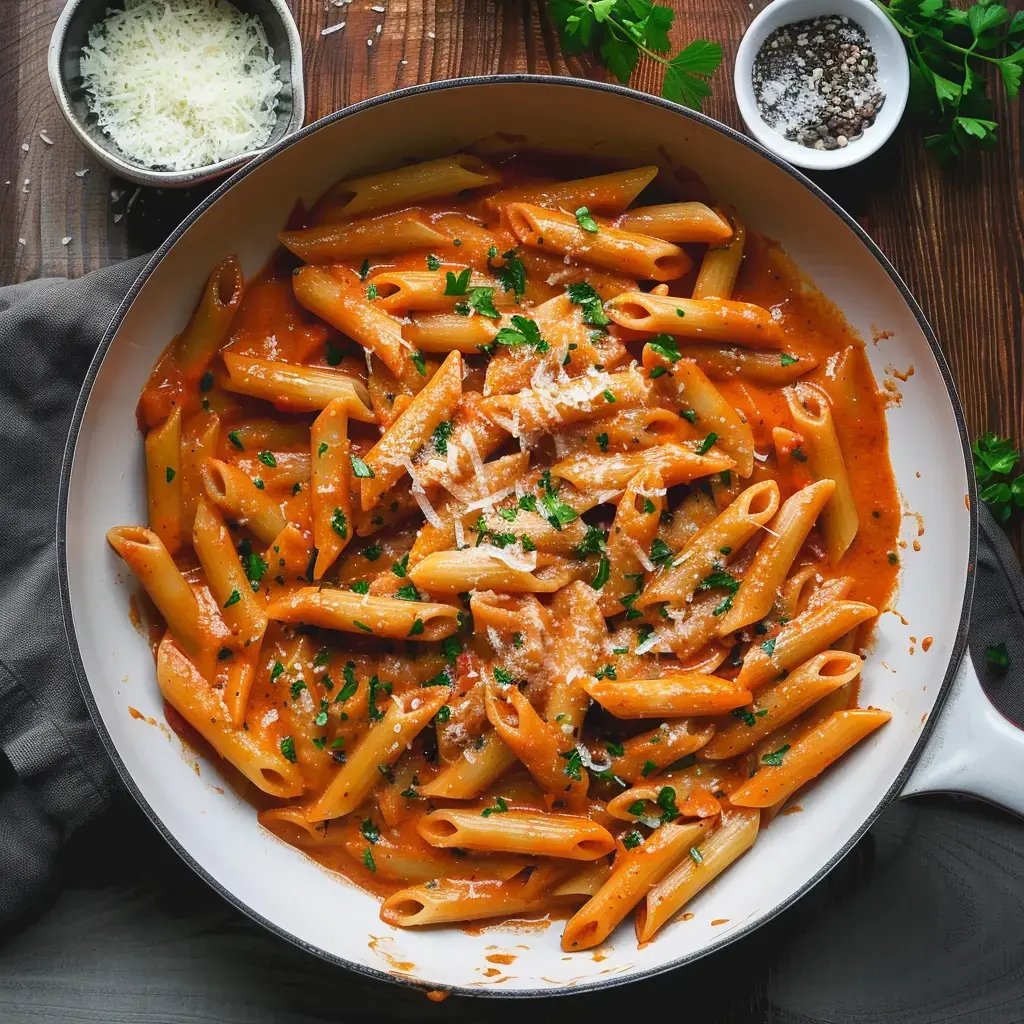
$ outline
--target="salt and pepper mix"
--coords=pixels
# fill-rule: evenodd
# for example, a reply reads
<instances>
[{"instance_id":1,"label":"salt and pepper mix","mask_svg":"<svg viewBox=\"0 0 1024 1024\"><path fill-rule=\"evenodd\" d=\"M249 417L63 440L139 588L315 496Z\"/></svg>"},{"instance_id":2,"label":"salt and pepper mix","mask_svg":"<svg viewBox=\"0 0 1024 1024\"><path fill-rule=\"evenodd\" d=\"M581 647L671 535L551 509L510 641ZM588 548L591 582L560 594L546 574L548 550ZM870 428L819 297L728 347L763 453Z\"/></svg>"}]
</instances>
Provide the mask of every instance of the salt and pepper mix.
<instances>
[{"instance_id":1,"label":"salt and pepper mix","mask_svg":"<svg viewBox=\"0 0 1024 1024\"><path fill-rule=\"evenodd\" d=\"M828 15L784 25L768 36L754 58L752 76L757 109L767 124L789 140L818 150L834 150L855 142L873 123L886 98L877 81L877 60L863 27L846 16Z\"/></svg>"}]
</instances>

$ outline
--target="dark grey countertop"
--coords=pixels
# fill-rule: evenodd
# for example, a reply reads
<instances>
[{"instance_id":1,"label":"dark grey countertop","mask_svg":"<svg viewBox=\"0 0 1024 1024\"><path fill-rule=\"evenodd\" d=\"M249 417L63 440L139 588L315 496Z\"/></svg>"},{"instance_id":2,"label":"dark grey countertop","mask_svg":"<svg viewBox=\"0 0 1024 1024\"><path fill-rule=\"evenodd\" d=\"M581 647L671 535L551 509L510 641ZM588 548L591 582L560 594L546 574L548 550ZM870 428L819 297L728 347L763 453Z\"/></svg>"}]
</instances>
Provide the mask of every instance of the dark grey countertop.
<instances>
[{"instance_id":1,"label":"dark grey countertop","mask_svg":"<svg viewBox=\"0 0 1024 1024\"><path fill-rule=\"evenodd\" d=\"M996 808L950 797L930 797L894 804L832 875L791 909L752 935L705 960L648 982L593 994L531 1002L452 998L434 1005L419 991L368 980L325 964L264 931L223 901L182 863L128 799L74 839L66 854L60 891L33 918L0 940L0 1021L4 1024L207 1024L296 1024L300 1022L421 1020L519 1022L525 1017L562 1022L586 1013L590 1020L616 1023L666 1006L673 1020L706 1024L938 1024L942 1022L1009 1024L1024 1021L1024 823Z\"/></svg>"}]
</instances>

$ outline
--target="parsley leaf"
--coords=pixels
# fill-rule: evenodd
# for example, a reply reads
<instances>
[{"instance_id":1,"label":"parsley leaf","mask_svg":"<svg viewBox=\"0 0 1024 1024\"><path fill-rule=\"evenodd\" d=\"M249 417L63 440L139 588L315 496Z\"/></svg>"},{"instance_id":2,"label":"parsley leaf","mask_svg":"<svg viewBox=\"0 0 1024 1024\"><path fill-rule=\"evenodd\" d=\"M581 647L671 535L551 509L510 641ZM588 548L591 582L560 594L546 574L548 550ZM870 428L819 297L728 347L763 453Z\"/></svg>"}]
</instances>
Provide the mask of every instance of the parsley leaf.
<instances>
[{"instance_id":1,"label":"parsley leaf","mask_svg":"<svg viewBox=\"0 0 1024 1024\"><path fill-rule=\"evenodd\" d=\"M279 748L285 759L293 763L297 760L293 738L289 735L282 738L279 744Z\"/></svg>"},{"instance_id":2,"label":"parsley leaf","mask_svg":"<svg viewBox=\"0 0 1024 1024\"><path fill-rule=\"evenodd\" d=\"M708 452L718 439L718 435L714 432L710 432L701 443L696 450L696 454L703 456Z\"/></svg>"},{"instance_id":3,"label":"parsley leaf","mask_svg":"<svg viewBox=\"0 0 1024 1024\"><path fill-rule=\"evenodd\" d=\"M563 769L563 774L575 781L582 781L582 770L583 766L579 751L574 746L571 750L558 754L561 758L566 760L567 762Z\"/></svg>"},{"instance_id":4,"label":"parsley leaf","mask_svg":"<svg viewBox=\"0 0 1024 1024\"><path fill-rule=\"evenodd\" d=\"M661 819L662 823L667 823L679 817L680 813L676 801L676 792L674 788L670 786L665 786L660 790L656 801L658 805L662 810Z\"/></svg>"},{"instance_id":5,"label":"parsley leaf","mask_svg":"<svg viewBox=\"0 0 1024 1024\"><path fill-rule=\"evenodd\" d=\"M975 475L980 486L979 497L987 505L998 522L1005 524L1010 518L1015 508L1024 508L1024 472L1014 478L1010 477L1022 457L1010 440L1001 438L993 433L988 433L975 441L972 447Z\"/></svg>"},{"instance_id":6,"label":"parsley leaf","mask_svg":"<svg viewBox=\"0 0 1024 1024\"><path fill-rule=\"evenodd\" d=\"M575 211L575 218L580 227L586 231L592 233L597 233L599 229L597 223L586 206L582 206Z\"/></svg>"},{"instance_id":7,"label":"parsley leaf","mask_svg":"<svg viewBox=\"0 0 1024 1024\"><path fill-rule=\"evenodd\" d=\"M672 362L676 362L683 357L675 338L667 334L658 334L647 344L655 353Z\"/></svg>"},{"instance_id":8,"label":"parsley leaf","mask_svg":"<svg viewBox=\"0 0 1024 1024\"><path fill-rule=\"evenodd\" d=\"M776 767L783 764L784 757L790 748L790 744L784 744L783 746L772 752L762 756L761 761L764 765Z\"/></svg>"},{"instance_id":9,"label":"parsley leaf","mask_svg":"<svg viewBox=\"0 0 1024 1024\"><path fill-rule=\"evenodd\" d=\"M631 850L637 847L643 843L643 837L641 833L635 829L627 832L622 836L623 847L627 850Z\"/></svg>"},{"instance_id":10,"label":"parsley leaf","mask_svg":"<svg viewBox=\"0 0 1024 1024\"><path fill-rule=\"evenodd\" d=\"M447 455L447 446L454 430L454 426L451 420L445 420L438 424L435 428L431 436L431 441L436 451L442 455Z\"/></svg>"},{"instance_id":11,"label":"parsley leaf","mask_svg":"<svg viewBox=\"0 0 1024 1024\"><path fill-rule=\"evenodd\" d=\"M467 305L482 315L492 319L500 319L500 314L494 306L493 301L494 289L489 287L479 287L471 290L468 294Z\"/></svg>"},{"instance_id":12,"label":"parsley leaf","mask_svg":"<svg viewBox=\"0 0 1024 1024\"><path fill-rule=\"evenodd\" d=\"M457 275L451 271L446 272L446 284L443 295L447 296L462 296L467 294L470 279L472 271L470 267L467 267Z\"/></svg>"},{"instance_id":13,"label":"parsley leaf","mask_svg":"<svg viewBox=\"0 0 1024 1024\"><path fill-rule=\"evenodd\" d=\"M335 508L332 515L331 524L333 530L340 538L344 539L348 536L347 519L343 511L339 508Z\"/></svg>"},{"instance_id":14,"label":"parsley leaf","mask_svg":"<svg viewBox=\"0 0 1024 1024\"><path fill-rule=\"evenodd\" d=\"M581 307L584 323L597 327L604 327L610 323L609 317L605 314L600 296L596 290L586 280L568 285L567 293L571 302Z\"/></svg>"},{"instance_id":15,"label":"parsley leaf","mask_svg":"<svg viewBox=\"0 0 1024 1024\"><path fill-rule=\"evenodd\" d=\"M499 813L506 813L508 810L507 802L501 796L497 796L495 802L495 806L486 808L481 812L481 816L488 817L492 814Z\"/></svg>"},{"instance_id":16,"label":"parsley leaf","mask_svg":"<svg viewBox=\"0 0 1024 1024\"><path fill-rule=\"evenodd\" d=\"M505 292L513 292L517 303L525 293L526 281L526 271L525 266L517 251L513 249L501 255L501 259L505 262L500 266L493 266L491 262L494 257L489 255L488 266L502 285Z\"/></svg>"},{"instance_id":17,"label":"parsley leaf","mask_svg":"<svg viewBox=\"0 0 1024 1024\"><path fill-rule=\"evenodd\" d=\"M675 556L675 552L660 538L656 537L653 542L650 553L650 557L651 561L666 568Z\"/></svg>"},{"instance_id":18,"label":"parsley leaf","mask_svg":"<svg viewBox=\"0 0 1024 1024\"><path fill-rule=\"evenodd\" d=\"M371 479L375 477L375 472L364 460L356 456L350 456L353 473L356 478L364 478Z\"/></svg>"},{"instance_id":19,"label":"parsley leaf","mask_svg":"<svg viewBox=\"0 0 1024 1024\"><path fill-rule=\"evenodd\" d=\"M524 345L532 347L539 353L547 352L550 348L550 344L541 337L539 328L535 321L517 314L511 317L511 327L502 327L495 336L494 343L509 346L517 346Z\"/></svg>"}]
</instances>

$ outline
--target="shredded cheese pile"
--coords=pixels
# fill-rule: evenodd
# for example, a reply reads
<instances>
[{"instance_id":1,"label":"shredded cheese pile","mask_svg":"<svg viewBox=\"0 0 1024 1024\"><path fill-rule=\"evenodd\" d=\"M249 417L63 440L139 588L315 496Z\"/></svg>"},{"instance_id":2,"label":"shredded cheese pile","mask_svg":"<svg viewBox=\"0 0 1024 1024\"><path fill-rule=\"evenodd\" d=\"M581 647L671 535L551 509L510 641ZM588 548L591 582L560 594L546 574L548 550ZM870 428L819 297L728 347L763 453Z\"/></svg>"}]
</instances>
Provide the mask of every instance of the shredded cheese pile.
<instances>
[{"instance_id":1,"label":"shredded cheese pile","mask_svg":"<svg viewBox=\"0 0 1024 1024\"><path fill-rule=\"evenodd\" d=\"M277 98L283 84L263 27L257 17L245 15L224 0L126 0L125 10L109 10L105 19L92 28L80 64L90 108L100 125L127 158L146 167L184 170L212 164L260 147L267 142L275 125Z\"/></svg>"}]
</instances>

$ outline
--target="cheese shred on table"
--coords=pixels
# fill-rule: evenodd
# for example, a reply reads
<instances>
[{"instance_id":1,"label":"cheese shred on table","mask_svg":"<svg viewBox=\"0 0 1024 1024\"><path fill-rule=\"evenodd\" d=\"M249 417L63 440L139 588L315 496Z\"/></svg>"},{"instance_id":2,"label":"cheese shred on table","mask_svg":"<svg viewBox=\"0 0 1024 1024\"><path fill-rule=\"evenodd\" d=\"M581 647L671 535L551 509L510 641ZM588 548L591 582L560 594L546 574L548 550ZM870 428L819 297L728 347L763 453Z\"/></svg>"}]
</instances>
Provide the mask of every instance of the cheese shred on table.
<instances>
[{"instance_id":1,"label":"cheese shred on table","mask_svg":"<svg viewBox=\"0 0 1024 1024\"><path fill-rule=\"evenodd\" d=\"M124 11L112 10L92 29L80 63L90 109L100 125L128 159L148 167L184 170L212 164L260 147L268 141L276 121L277 96L283 85L260 19L242 13L224 0L126 0Z\"/></svg>"}]
</instances>

